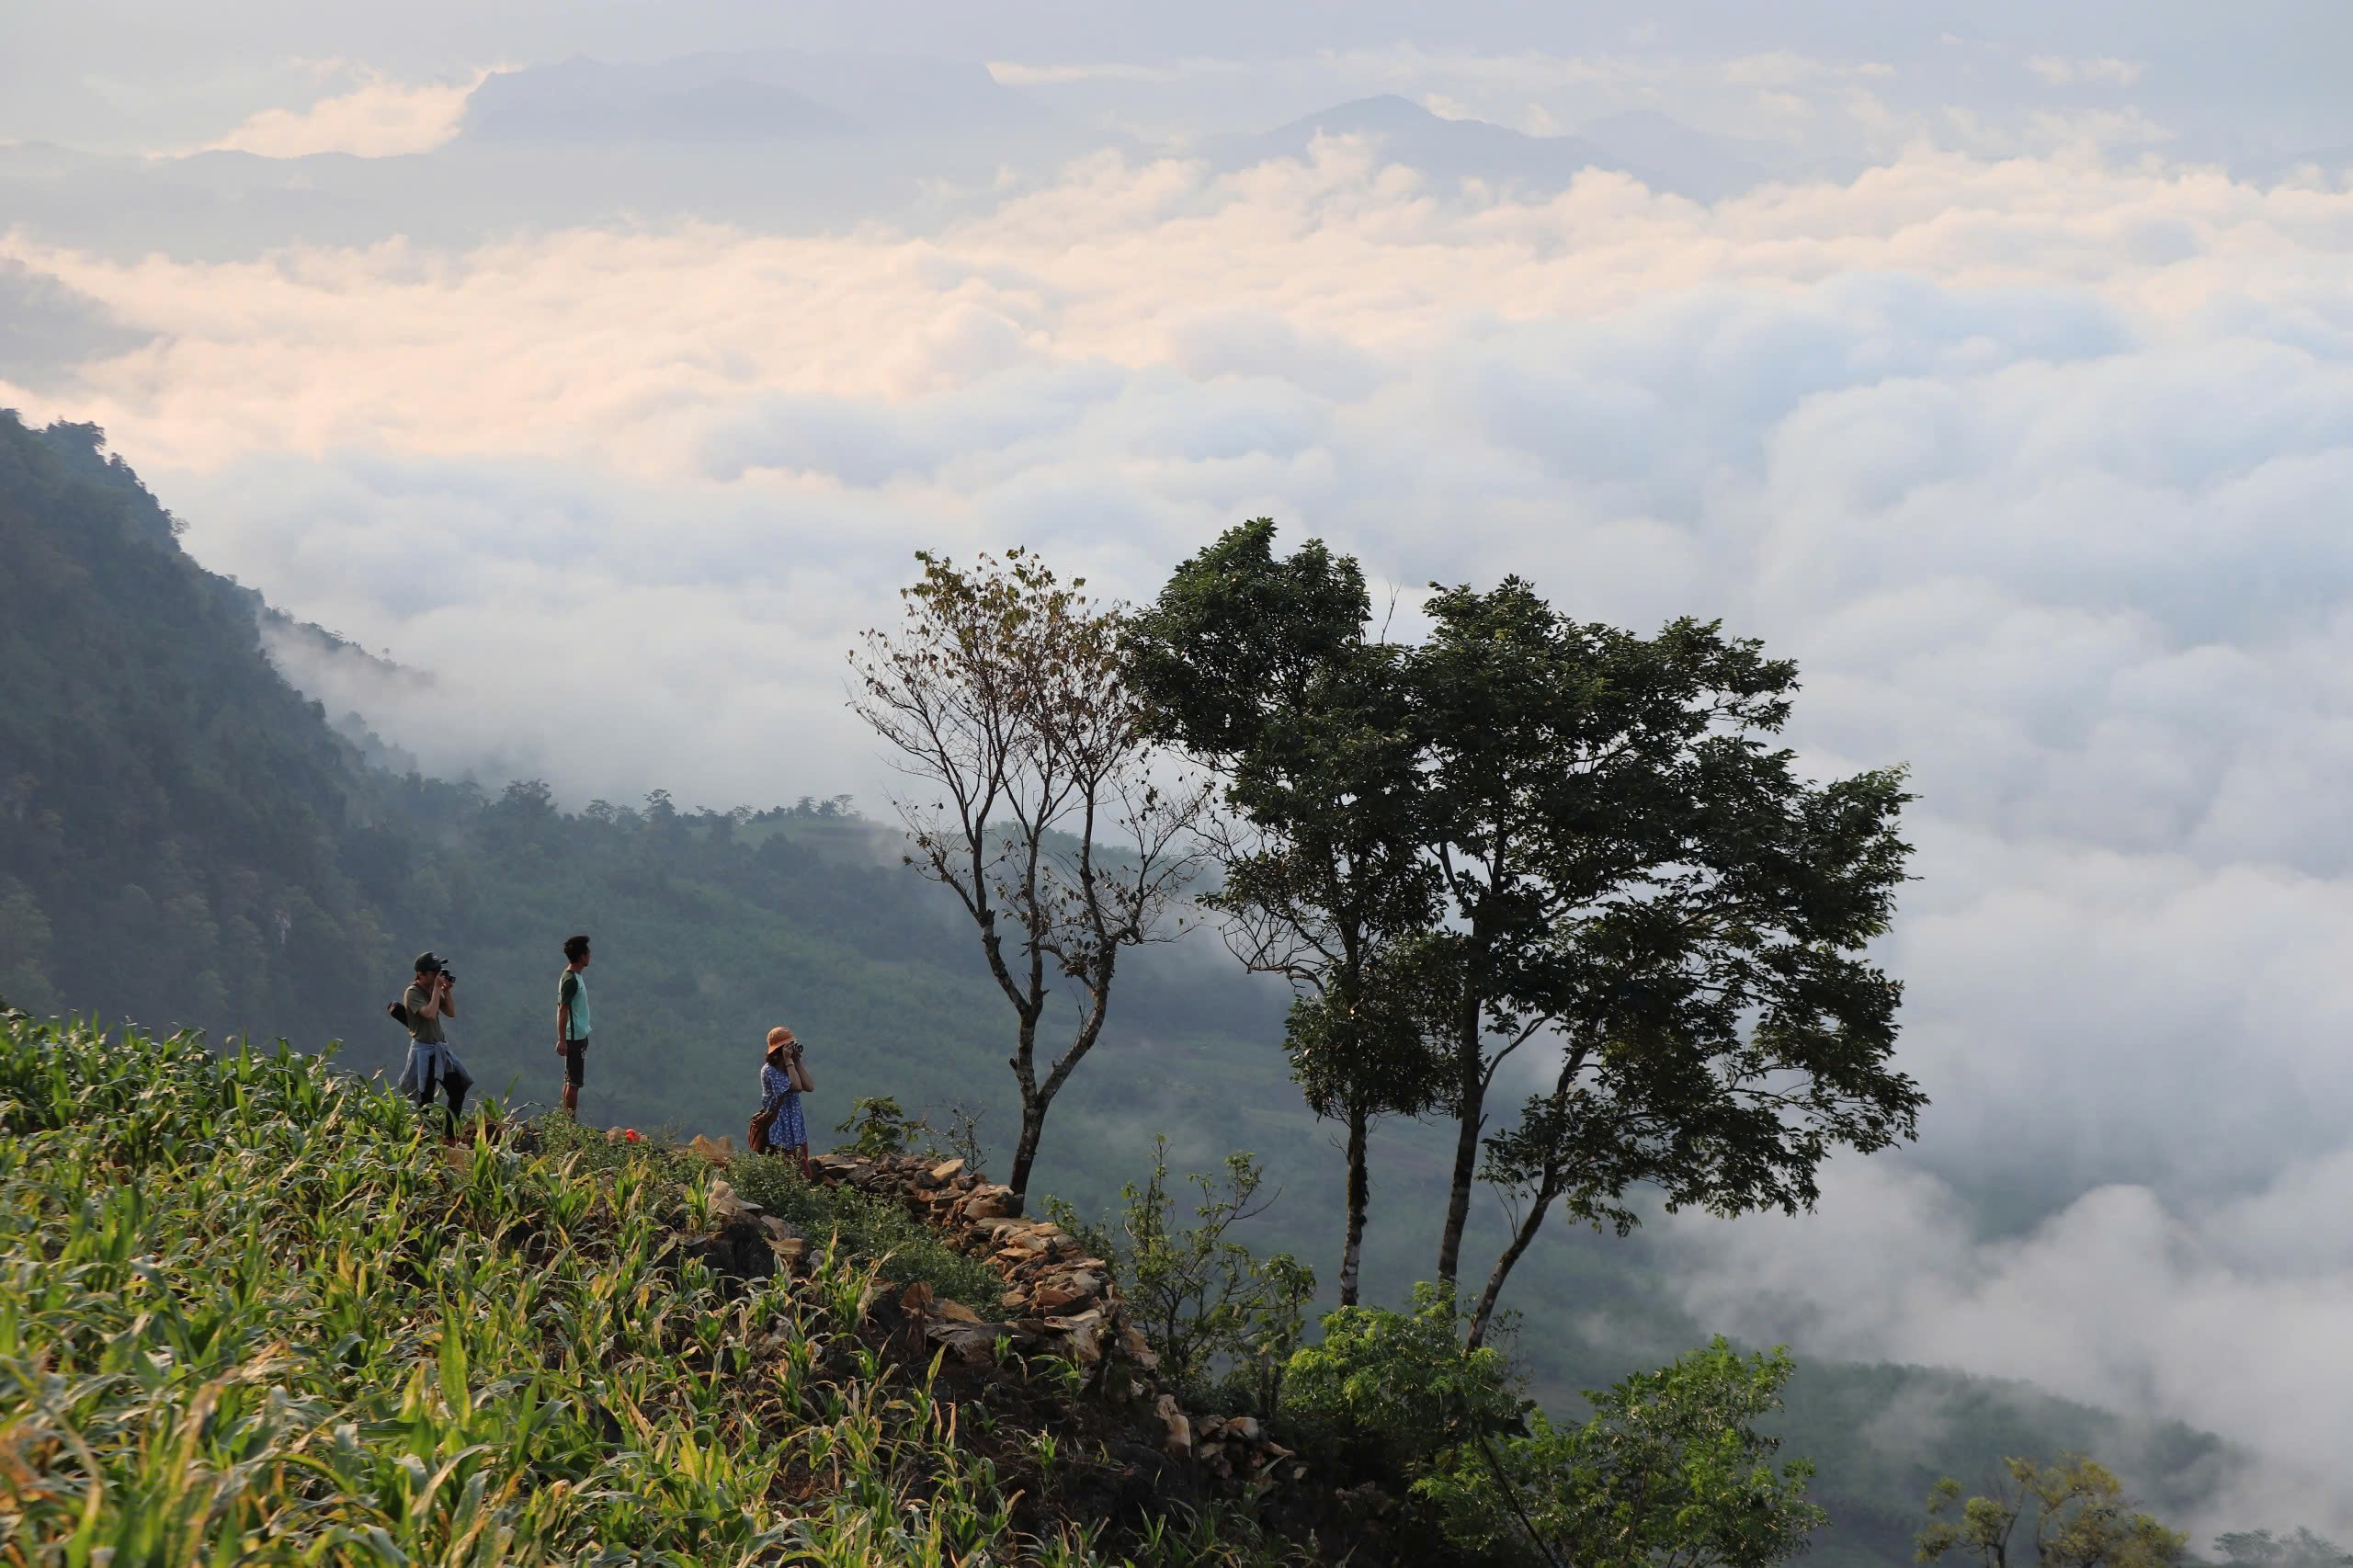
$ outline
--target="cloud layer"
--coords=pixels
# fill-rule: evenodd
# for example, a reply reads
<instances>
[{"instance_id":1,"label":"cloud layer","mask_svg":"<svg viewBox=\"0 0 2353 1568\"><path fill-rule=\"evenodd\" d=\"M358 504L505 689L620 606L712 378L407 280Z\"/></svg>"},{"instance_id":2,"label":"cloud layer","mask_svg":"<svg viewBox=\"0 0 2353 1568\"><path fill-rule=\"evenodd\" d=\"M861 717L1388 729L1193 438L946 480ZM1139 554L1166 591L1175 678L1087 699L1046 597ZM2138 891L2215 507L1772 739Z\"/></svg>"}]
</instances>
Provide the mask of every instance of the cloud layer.
<instances>
[{"instance_id":1,"label":"cloud layer","mask_svg":"<svg viewBox=\"0 0 2353 1568\"><path fill-rule=\"evenodd\" d=\"M324 152L371 157L426 152L456 135L468 97L487 73L456 83L410 85L374 71L347 72L336 62L330 63L338 76L356 76L301 109L277 108L256 111L209 149L244 152L273 158L297 158Z\"/></svg>"},{"instance_id":2,"label":"cloud layer","mask_svg":"<svg viewBox=\"0 0 2353 1568\"><path fill-rule=\"evenodd\" d=\"M2353 1517L2341 1458L2353 1449L2353 1411L2329 1394L2346 1370L2342 1324L2353 1308L2353 1278L2342 1263L2353 1243L2353 1150L2288 1167L2262 1190L2233 1199L2168 1205L2145 1186L2112 1185L2089 1191L2022 1235L1987 1239L1949 1189L1924 1173L1888 1164L1840 1168L1827 1184L1824 1214L1802 1220L1672 1222L1685 1304L1706 1321L1734 1324L1755 1339L1840 1357L1999 1369L2063 1394L2132 1415L2176 1419L2234 1437L2262 1460L2236 1472L2207 1518L2186 1522L2203 1534L2291 1518L2341 1538Z\"/></svg>"},{"instance_id":3,"label":"cloud layer","mask_svg":"<svg viewBox=\"0 0 2353 1568\"><path fill-rule=\"evenodd\" d=\"M2347 1449L2341 1416L2284 1417L2300 1382L2353 1374L2353 1354L2313 1326L2353 1297L2342 1241L2347 1005L2328 987L2353 935L2353 874L2341 809L2352 757L2353 197L2326 180L2255 187L2208 170L2070 153L1993 160L1922 149L1846 183L1773 187L1707 208L1599 174L1541 203L1433 187L1343 142L1233 176L1105 156L942 232L787 238L718 227L553 234L452 256L404 245L282 252L248 265L120 264L11 240L0 254L105 306L147 346L87 366L70 406L0 385L0 399L98 421L191 525L191 548L287 607L437 676L431 688L379 690L305 671L435 766L543 771L574 800L665 786L700 804L880 789L881 767L840 712L839 658L858 628L886 617L913 549L1032 545L1112 591L1138 596L1223 524L1262 512L1353 551L1398 585L1524 574L1576 613L1643 626L1696 610L1799 658L1807 676L1796 738L1814 766L1913 765L1920 877L1888 955L1910 986L1906 1058L1937 1102L1918 1153L1841 1173L1822 1219L1680 1231L1693 1302L1730 1328L1798 1334L1809 1348L1959 1363L2205 1423L2245 1441Z\"/></svg>"}]
</instances>

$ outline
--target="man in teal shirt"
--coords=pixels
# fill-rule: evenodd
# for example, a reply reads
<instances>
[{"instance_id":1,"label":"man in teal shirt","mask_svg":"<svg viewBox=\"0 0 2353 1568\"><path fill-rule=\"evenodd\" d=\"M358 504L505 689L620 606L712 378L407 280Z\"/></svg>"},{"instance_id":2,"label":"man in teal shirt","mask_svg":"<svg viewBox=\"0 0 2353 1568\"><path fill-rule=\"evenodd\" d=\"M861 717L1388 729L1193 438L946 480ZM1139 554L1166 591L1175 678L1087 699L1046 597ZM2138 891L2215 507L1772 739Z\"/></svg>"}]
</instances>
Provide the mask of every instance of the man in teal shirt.
<instances>
[{"instance_id":1,"label":"man in teal shirt","mask_svg":"<svg viewBox=\"0 0 2353 1568\"><path fill-rule=\"evenodd\" d=\"M590 1040L592 1021L590 1002L585 983L585 971L591 960L589 937L576 934L564 941L563 952L568 964L559 980L556 1052L565 1060L565 1080L562 1096L564 1112L576 1119L579 1091L584 1079L585 1057Z\"/></svg>"}]
</instances>

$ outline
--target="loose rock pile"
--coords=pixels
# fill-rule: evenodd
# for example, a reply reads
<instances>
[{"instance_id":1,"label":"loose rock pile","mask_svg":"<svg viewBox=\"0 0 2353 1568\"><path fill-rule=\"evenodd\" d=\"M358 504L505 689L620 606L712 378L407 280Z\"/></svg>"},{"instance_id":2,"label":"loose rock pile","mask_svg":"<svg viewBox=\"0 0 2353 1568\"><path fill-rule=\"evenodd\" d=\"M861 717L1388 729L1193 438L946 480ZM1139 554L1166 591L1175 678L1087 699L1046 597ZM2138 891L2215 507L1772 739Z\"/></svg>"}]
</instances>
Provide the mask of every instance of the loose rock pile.
<instances>
[{"instance_id":1,"label":"loose rock pile","mask_svg":"<svg viewBox=\"0 0 2353 1568\"><path fill-rule=\"evenodd\" d=\"M1011 1188L982 1182L959 1158L938 1163L913 1155L871 1158L838 1153L813 1157L821 1179L896 1199L961 1250L985 1259L1005 1281L1005 1322L990 1322L918 1282L900 1296L898 1306L923 1324L926 1338L972 1365L1009 1355L1060 1357L1083 1370L1086 1389L1113 1404L1152 1414L1163 1451L1172 1458L1193 1460L1225 1488L1258 1495L1273 1485L1304 1481L1306 1471L1250 1417L1192 1416L1154 1379L1159 1361L1138 1327L1129 1320L1108 1266L1055 1223L1021 1218Z\"/></svg>"},{"instance_id":2,"label":"loose rock pile","mask_svg":"<svg viewBox=\"0 0 2353 1568\"><path fill-rule=\"evenodd\" d=\"M988 1262L1003 1282L1006 1321L992 1321L920 1281L900 1290L877 1283L864 1303L868 1332L910 1354L946 1352L965 1397L1008 1379L1029 1399L1085 1424L1107 1468L1064 1472L1108 1511L1158 1515L1222 1495L1249 1506L1263 1526L1360 1568L1395 1568L1422 1559L1400 1547L1395 1500L1370 1480L1343 1488L1320 1482L1290 1450L1272 1441L1256 1418L1195 1415L1156 1380L1157 1358L1127 1312L1107 1264L1057 1225L1019 1218L1010 1188L983 1183L960 1162L834 1153L813 1161L822 1180L899 1201L961 1251ZM765 1278L779 1271L805 1274L812 1248L825 1244L744 1199L722 1176L706 1193L711 1223L699 1228L688 1247L722 1277ZM689 1148L722 1171L736 1162L731 1140L697 1137ZM1070 1369L1080 1401L1038 1382L1057 1358Z\"/></svg>"}]
</instances>

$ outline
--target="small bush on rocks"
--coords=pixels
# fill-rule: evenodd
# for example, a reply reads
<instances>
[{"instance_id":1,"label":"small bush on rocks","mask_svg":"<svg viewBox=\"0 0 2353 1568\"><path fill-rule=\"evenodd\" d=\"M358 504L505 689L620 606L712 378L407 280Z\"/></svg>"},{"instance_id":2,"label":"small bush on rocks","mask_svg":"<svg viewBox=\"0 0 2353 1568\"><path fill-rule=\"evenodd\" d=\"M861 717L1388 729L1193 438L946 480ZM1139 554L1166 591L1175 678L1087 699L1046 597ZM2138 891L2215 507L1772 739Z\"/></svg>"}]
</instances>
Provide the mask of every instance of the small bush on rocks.
<instances>
[{"instance_id":1,"label":"small bush on rocks","mask_svg":"<svg viewBox=\"0 0 2353 1568\"><path fill-rule=\"evenodd\" d=\"M909 1115L895 1096L856 1097L847 1117L834 1129L852 1139L837 1149L871 1161L919 1151L935 1160L951 1157L963 1158L969 1170L979 1174L985 1163L985 1153L979 1137L980 1110L962 1101L952 1102L945 1110L947 1128L935 1127L927 1114Z\"/></svg>"}]
</instances>

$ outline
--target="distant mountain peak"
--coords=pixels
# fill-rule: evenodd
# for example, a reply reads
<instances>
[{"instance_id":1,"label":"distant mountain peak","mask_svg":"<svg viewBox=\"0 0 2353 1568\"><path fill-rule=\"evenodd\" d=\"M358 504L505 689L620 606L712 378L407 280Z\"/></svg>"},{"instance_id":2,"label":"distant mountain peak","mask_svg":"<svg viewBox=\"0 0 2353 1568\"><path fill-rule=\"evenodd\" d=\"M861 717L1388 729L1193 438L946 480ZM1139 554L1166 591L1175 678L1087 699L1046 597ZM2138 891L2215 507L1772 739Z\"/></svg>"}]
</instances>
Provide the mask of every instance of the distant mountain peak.
<instances>
[{"instance_id":1,"label":"distant mountain peak","mask_svg":"<svg viewBox=\"0 0 2353 1568\"><path fill-rule=\"evenodd\" d=\"M706 51L648 64L616 64L576 55L554 63L493 74L469 98L462 134L477 141L519 142L777 142L824 136L1035 129L1048 119L1022 96L1004 86L980 62L919 56L766 50L736 52Z\"/></svg>"},{"instance_id":2,"label":"distant mountain peak","mask_svg":"<svg viewBox=\"0 0 2353 1568\"><path fill-rule=\"evenodd\" d=\"M604 64L576 57L554 66L492 74L469 97L461 134L473 140L517 142L761 141L848 132L858 128L849 117L780 85L733 75Z\"/></svg>"},{"instance_id":3,"label":"distant mountain peak","mask_svg":"<svg viewBox=\"0 0 2353 1568\"><path fill-rule=\"evenodd\" d=\"M1318 137L1365 136L1376 139L1384 157L1438 177L1545 189L1564 187L1581 169L1596 167L1645 176L1639 167L1581 138L1563 136L1536 136L1489 121L1443 117L1402 95L1385 94L1335 105L1260 134L1213 138L1202 149L1222 167L1241 167L1275 159L1305 157Z\"/></svg>"}]
</instances>

